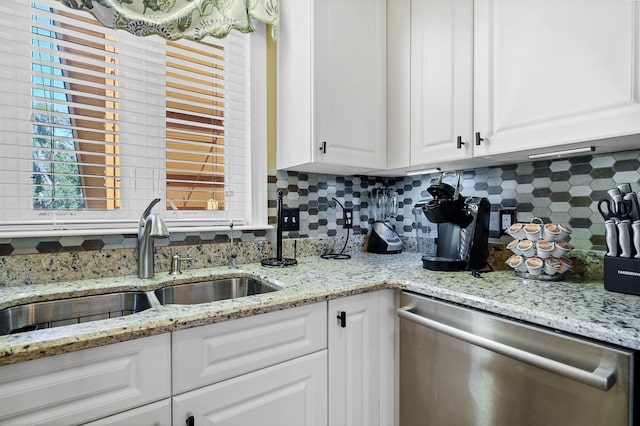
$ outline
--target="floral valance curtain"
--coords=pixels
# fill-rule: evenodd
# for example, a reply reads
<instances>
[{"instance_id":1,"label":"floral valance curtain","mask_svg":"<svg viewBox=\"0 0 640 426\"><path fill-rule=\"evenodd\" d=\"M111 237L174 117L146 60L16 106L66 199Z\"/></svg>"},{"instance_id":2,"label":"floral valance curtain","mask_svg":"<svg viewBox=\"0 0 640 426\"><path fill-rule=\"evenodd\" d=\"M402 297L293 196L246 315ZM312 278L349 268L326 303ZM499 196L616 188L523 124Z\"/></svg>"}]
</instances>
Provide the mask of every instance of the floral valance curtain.
<instances>
[{"instance_id":1,"label":"floral valance curtain","mask_svg":"<svg viewBox=\"0 0 640 426\"><path fill-rule=\"evenodd\" d=\"M278 0L57 0L70 8L89 11L104 25L110 28L123 29L138 36L156 35L172 40L183 38L199 40L207 36L223 38L233 29L243 32L254 32L253 19L272 25L272 37L277 39L278 19Z\"/></svg>"}]
</instances>

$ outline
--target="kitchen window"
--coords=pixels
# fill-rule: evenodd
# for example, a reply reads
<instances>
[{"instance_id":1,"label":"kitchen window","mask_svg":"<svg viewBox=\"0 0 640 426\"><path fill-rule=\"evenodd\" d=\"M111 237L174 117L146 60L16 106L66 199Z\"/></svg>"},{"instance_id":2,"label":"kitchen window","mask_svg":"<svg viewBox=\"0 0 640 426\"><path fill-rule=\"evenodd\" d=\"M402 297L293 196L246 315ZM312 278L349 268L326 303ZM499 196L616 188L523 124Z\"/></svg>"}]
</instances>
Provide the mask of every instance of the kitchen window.
<instances>
[{"instance_id":1,"label":"kitchen window","mask_svg":"<svg viewBox=\"0 0 640 426\"><path fill-rule=\"evenodd\" d=\"M0 138L0 235L46 235L132 232L143 210L154 197L164 201L154 209L167 220L171 230L180 227L197 230L230 223L256 228L266 225L266 143L265 28L251 35L234 32L224 39L206 38L199 42L186 40L168 41L155 36L140 37L102 27L91 15L69 9L52 0L5 0L0 7L0 27L4 40L0 62Z\"/></svg>"}]
</instances>

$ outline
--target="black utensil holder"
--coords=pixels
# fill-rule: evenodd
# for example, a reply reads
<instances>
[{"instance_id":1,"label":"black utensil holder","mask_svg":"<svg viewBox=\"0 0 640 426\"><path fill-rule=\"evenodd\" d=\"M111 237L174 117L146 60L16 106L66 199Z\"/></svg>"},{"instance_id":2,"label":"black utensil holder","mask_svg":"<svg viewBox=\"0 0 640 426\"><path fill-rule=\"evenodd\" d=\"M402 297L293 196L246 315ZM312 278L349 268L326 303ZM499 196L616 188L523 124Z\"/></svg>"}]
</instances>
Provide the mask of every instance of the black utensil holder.
<instances>
[{"instance_id":1,"label":"black utensil holder","mask_svg":"<svg viewBox=\"0 0 640 426\"><path fill-rule=\"evenodd\" d=\"M604 261L604 287L606 290L636 295L640 295L640 259L615 257L605 256Z\"/></svg>"}]
</instances>

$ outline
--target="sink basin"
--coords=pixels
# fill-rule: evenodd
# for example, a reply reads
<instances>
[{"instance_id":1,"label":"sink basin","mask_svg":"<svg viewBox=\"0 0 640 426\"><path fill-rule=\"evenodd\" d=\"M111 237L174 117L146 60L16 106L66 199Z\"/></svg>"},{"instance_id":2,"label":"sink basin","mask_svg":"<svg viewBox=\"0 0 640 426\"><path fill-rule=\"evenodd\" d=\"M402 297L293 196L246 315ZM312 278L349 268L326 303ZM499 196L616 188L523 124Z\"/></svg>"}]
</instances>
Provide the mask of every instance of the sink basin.
<instances>
[{"instance_id":1,"label":"sink basin","mask_svg":"<svg viewBox=\"0 0 640 426\"><path fill-rule=\"evenodd\" d=\"M279 290L281 288L266 284L251 278L242 277L238 278L219 279L209 281L188 283L162 288L155 291L155 294L161 304L197 304L236 298L253 295L261 294Z\"/></svg>"},{"instance_id":2,"label":"sink basin","mask_svg":"<svg viewBox=\"0 0 640 426\"><path fill-rule=\"evenodd\" d=\"M142 292L121 292L99 295L95 295L31 303L4 309L0 311L0 335L4 335L55 327L129 315L149 309L151 305L146 294Z\"/></svg>"}]
</instances>

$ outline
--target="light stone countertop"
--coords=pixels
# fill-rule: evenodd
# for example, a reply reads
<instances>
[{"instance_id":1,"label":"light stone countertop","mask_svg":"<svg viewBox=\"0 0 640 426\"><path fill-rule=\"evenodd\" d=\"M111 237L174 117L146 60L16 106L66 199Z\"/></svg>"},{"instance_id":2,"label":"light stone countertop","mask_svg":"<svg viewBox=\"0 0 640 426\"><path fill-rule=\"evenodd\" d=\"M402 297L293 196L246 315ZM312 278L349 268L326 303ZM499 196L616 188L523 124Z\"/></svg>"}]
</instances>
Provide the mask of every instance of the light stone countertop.
<instances>
[{"instance_id":1,"label":"light stone countertop","mask_svg":"<svg viewBox=\"0 0 640 426\"><path fill-rule=\"evenodd\" d=\"M127 290L149 291L168 285L203 278L247 276L275 283L284 288L279 291L236 299L195 305L166 305L123 317L21 333L0 337L0 365L4 365L178 330L287 308L384 288L394 288L412 291L558 330L640 350L640 297L605 291L602 282L539 281L518 279L511 270L483 273L478 279L467 272L436 272L423 269L419 253L384 255L360 253L348 260L328 260L317 257L300 258L296 266L285 268L264 267L259 264L240 265L236 270L223 267L188 270L178 276L171 276L164 272L157 273L155 278L145 280L130 276L0 288L0 309L19 304L50 299Z\"/></svg>"}]
</instances>

